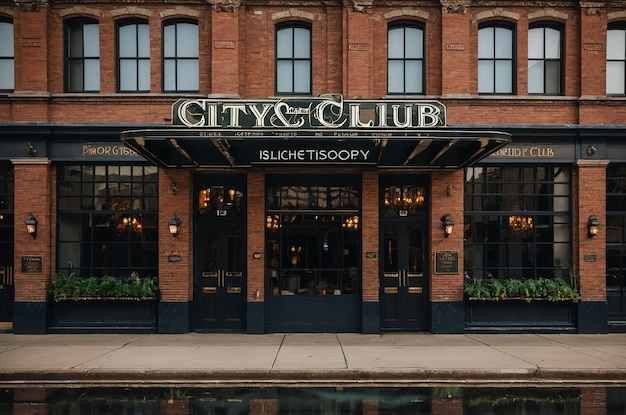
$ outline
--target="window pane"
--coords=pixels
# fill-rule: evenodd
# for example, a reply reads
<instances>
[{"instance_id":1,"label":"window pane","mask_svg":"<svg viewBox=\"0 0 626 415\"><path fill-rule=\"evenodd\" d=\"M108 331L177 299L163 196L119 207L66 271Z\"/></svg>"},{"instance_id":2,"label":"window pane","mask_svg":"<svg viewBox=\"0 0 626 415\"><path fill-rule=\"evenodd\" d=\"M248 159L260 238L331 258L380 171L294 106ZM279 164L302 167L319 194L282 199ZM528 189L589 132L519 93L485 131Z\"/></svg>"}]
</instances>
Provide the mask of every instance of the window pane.
<instances>
[{"instance_id":1,"label":"window pane","mask_svg":"<svg viewBox=\"0 0 626 415\"><path fill-rule=\"evenodd\" d=\"M496 93L512 93L512 63L509 61L496 61Z\"/></svg>"},{"instance_id":2,"label":"window pane","mask_svg":"<svg viewBox=\"0 0 626 415\"><path fill-rule=\"evenodd\" d=\"M69 69L70 73L69 76L70 86L70 90L75 91L79 91L83 90L83 60L74 60L70 62Z\"/></svg>"},{"instance_id":3,"label":"window pane","mask_svg":"<svg viewBox=\"0 0 626 415\"><path fill-rule=\"evenodd\" d=\"M310 47L310 41L309 30L302 28L294 28L294 58L300 58L309 59L311 58Z\"/></svg>"},{"instance_id":4,"label":"window pane","mask_svg":"<svg viewBox=\"0 0 626 415\"><path fill-rule=\"evenodd\" d=\"M478 93L494 93L494 64L490 60L485 62L478 62Z\"/></svg>"},{"instance_id":5,"label":"window pane","mask_svg":"<svg viewBox=\"0 0 626 415\"><path fill-rule=\"evenodd\" d=\"M120 90L126 91L130 91L137 90L137 61L133 60L120 60Z\"/></svg>"},{"instance_id":6,"label":"window pane","mask_svg":"<svg viewBox=\"0 0 626 415\"><path fill-rule=\"evenodd\" d=\"M295 79L294 92L299 93L310 93L310 79L311 81L310 65L309 61L298 61L294 63Z\"/></svg>"},{"instance_id":7,"label":"window pane","mask_svg":"<svg viewBox=\"0 0 626 415\"><path fill-rule=\"evenodd\" d=\"M175 43L176 39L176 25L165 25L164 30L163 37L164 35L163 44L163 53L164 57L174 57L176 53Z\"/></svg>"},{"instance_id":8,"label":"window pane","mask_svg":"<svg viewBox=\"0 0 626 415\"><path fill-rule=\"evenodd\" d=\"M13 60L6 60L2 59L4 60L0 60L0 89L7 90L12 90L14 87L14 65Z\"/></svg>"},{"instance_id":9,"label":"window pane","mask_svg":"<svg viewBox=\"0 0 626 415\"><path fill-rule=\"evenodd\" d=\"M478 33L478 58L483 59L494 58L494 39L493 41L494 33L494 28L490 27L488 28L480 29Z\"/></svg>"},{"instance_id":10,"label":"window pane","mask_svg":"<svg viewBox=\"0 0 626 415\"><path fill-rule=\"evenodd\" d=\"M137 57L137 46L136 25L128 25L119 27L119 57Z\"/></svg>"},{"instance_id":11,"label":"window pane","mask_svg":"<svg viewBox=\"0 0 626 415\"><path fill-rule=\"evenodd\" d=\"M81 25L75 25L69 28L69 43L70 41L69 50L69 57L83 57L83 31Z\"/></svg>"},{"instance_id":12,"label":"window pane","mask_svg":"<svg viewBox=\"0 0 626 415\"><path fill-rule=\"evenodd\" d=\"M277 91L282 92L292 92L293 84L293 79L292 66L291 61L287 62L277 62Z\"/></svg>"},{"instance_id":13,"label":"window pane","mask_svg":"<svg viewBox=\"0 0 626 415\"><path fill-rule=\"evenodd\" d=\"M412 58L415 59L422 58L423 54L423 46L422 31L416 28L408 27L404 30L406 30L406 47L405 56L408 60Z\"/></svg>"},{"instance_id":14,"label":"window pane","mask_svg":"<svg viewBox=\"0 0 626 415\"><path fill-rule=\"evenodd\" d=\"M197 91L199 87L199 81L198 60L179 60L178 63L177 84L178 84L177 90L192 91Z\"/></svg>"},{"instance_id":15,"label":"window pane","mask_svg":"<svg viewBox=\"0 0 626 415\"><path fill-rule=\"evenodd\" d=\"M528 30L528 59L542 59L544 56L543 51L544 53L543 32L543 28L534 28Z\"/></svg>"},{"instance_id":16,"label":"window pane","mask_svg":"<svg viewBox=\"0 0 626 415\"><path fill-rule=\"evenodd\" d=\"M404 32L402 28L395 28L388 31L388 57L392 59L402 59L404 56Z\"/></svg>"},{"instance_id":17,"label":"window pane","mask_svg":"<svg viewBox=\"0 0 626 415\"><path fill-rule=\"evenodd\" d=\"M626 30L607 30L607 59L615 60L626 60Z\"/></svg>"},{"instance_id":18,"label":"window pane","mask_svg":"<svg viewBox=\"0 0 626 415\"><path fill-rule=\"evenodd\" d=\"M0 41L0 57L14 57L14 45L13 24L5 22L0 22L0 39L3 41Z\"/></svg>"},{"instance_id":19,"label":"window pane","mask_svg":"<svg viewBox=\"0 0 626 415\"><path fill-rule=\"evenodd\" d=\"M170 59L164 61L164 78L163 80L164 90L168 91L172 91L176 90L176 73L175 66L176 62Z\"/></svg>"},{"instance_id":20,"label":"window pane","mask_svg":"<svg viewBox=\"0 0 626 415\"><path fill-rule=\"evenodd\" d=\"M84 43L85 41L84 56L87 57L99 57L99 28L98 24L85 24L84 27Z\"/></svg>"},{"instance_id":21,"label":"window pane","mask_svg":"<svg viewBox=\"0 0 626 415\"><path fill-rule=\"evenodd\" d=\"M85 61L85 80L84 91L99 91L100 81L100 63L98 59L91 59Z\"/></svg>"},{"instance_id":22,"label":"window pane","mask_svg":"<svg viewBox=\"0 0 626 415\"><path fill-rule=\"evenodd\" d=\"M143 57L145 58L150 57L150 43L149 24L137 24L138 32L138 46L139 48L138 53L138 57Z\"/></svg>"},{"instance_id":23,"label":"window pane","mask_svg":"<svg viewBox=\"0 0 626 415\"><path fill-rule=\"evenodd\" d=\"M177 57L198 57L198 29L197 25L189 23L179 23L177 30L177 39L176 43L177 47Z\"/></svg>"},{"instance_id":24,"label":"window pane","mask_svg":"<svg viewBox=\"0 0 626 415\"><path fill-rule=\"evenodd\" d=\"M277 58L292 58L293 49L293 31L292 27L287 29L282 29L277 32Z\"/></svg>"},{"instance_id":25,"label":"window pane","mask_svg":"<svg viewBox=\"0 0 626 415\"><path fill-rule=\"evenodd\" d=\"M545 75L545 83L546 81L545 89L545 93L550 94L560 94L560 61L547 61L545 67L546 72Z\"/></svg>"},{"instance_id":26,"label":"window pane","mask_svg":"<svg viewBox=\"0 0 626 415\"><path fill-rule=\"evenodd\" d=\"M496 28L495 37L495 56L500 59L505 58L512 58L512 31L508 29L502 28Z\"/></svg>"},{"instance_id":27,"label":"window pane","mask_svg":"<svg viewBox=\"0 0 626 415\"><path fill-rule=\"evenodd\" d=\"M404 73L404 66L402 61L388 61L388 93L404 93L403 87Z\"/></svg>"},{"instance_id":28,"label":"window pane","mask_svg":"<svg viewBox=\"0 0 626 415\"><path fill-rule=\"evenodd\" d=\"M421 65L421 61L406 61L406 77L405 81L406 89L405 93L421 93L422 82Z\"/></svg>"},{"instance_id":29,"label":"window pane","mask_svg":"<svg viewBox=\"0 0 626 415\"><path fill-rule=\"evenodd\" d=\"M138 62L139 68L138 90L145 91L150 91L150 64L149 60L141 60Z\"/></svg>"},{"instance_id":30,"label":"window pane","mask_svg":"<svg viewBox=\"0 0 626 415\"><path fill-rule=\"evenodd\" d=\"M543 93L543 61L533 61L528 61L528 93Z\"/></svg>"},{"instance_id":31,"label":"window pane","mask_svg":"<svg viewBox=\"0 0 626 415\"><path fill-rule=\"evenodd\" d=\"M546 28L545 37L546 35L546 43L545 41L546 46L545 57L548 59L560 59L560 48L561 44L560 39L560 31L550 28Z\"/></svg>"},{"instance_id":32,"label":"window pane","mask_svg":"<svg viewBox=\"0 0 626 415\"><path fill-rule=\"evenodd\" d=\"M606 83L607 94L624 94L626 90L625 89L624 80L625 82L625 61L620 62L607 62L607 66Z\"/></svg>"}]
</instances>

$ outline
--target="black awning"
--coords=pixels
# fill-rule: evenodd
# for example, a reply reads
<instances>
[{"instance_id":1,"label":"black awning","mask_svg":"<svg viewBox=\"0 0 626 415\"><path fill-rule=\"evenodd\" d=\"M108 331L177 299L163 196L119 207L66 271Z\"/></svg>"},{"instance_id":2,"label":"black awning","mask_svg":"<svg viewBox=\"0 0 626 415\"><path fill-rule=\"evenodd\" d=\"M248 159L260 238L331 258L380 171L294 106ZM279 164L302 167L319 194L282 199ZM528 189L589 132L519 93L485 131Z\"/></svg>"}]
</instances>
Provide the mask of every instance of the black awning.
<instances>
[{"instance_id":1,"label":"black awning","mask_svg":"<svg viewBox=\"0 0 626 415\"><path fill-rule=\"evenodd\" d=\"M258 165L364 165L385 168L456 169L466 167L485 157L511 141L510 134L504 132L442 129L411 131L383 131L345 130L320 133L316 131L296 131L239 129L227 130L222 129L165 128L127 131L122 133L122 141L146 158L163 167L199 168L220 167L226 168L247 167Z\"/></svg>"}]
</instances>

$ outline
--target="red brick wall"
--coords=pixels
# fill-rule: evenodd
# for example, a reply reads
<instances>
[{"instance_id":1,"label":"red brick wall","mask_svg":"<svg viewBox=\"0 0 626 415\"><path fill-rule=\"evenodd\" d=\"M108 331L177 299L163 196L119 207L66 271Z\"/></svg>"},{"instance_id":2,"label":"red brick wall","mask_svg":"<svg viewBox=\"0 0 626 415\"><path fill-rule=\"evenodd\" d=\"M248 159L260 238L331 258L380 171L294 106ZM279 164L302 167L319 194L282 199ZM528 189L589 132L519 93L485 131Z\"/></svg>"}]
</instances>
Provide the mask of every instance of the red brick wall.
<instances>
[{"instance_id":1,"label":"red brick wall","mask_svg":"<svg viewBox=\"0 0 626 415\"><path fill-rule=\"evenodd\" d=\"M578 275L582 300L587 301L603 301L606 296L606 201L606 162L597 162L579 161L575 167L572 182L573 207L574 206L572 229L574 237L573 242L574 247L578 246L578 249L574 249L574 257L575 271ZM587 223L589 218L592 214L597 216L601 223L598 235L589 239ZM595 260L591 261L585 257L594 254Z\"/></svg>"},{"instance_id":2,"label":"red brick wall","mask_svg":"<svg viewBox=\"0 0 626 415\"><path fill-rule=\"evenodd\" d=\"M378 172L372 171L364 171L362 175L362 217L361 221L362 239L362 297L363 301L378 301L379 268L380 254L374 259L365 257L367 252L379 252L379 211L378 207L379 195L379 176Z\"/></svg>"},{"instance_id":3,"label":"red brick wall","mask_svg":"<svg viewBox=\"0 0 626 415\"><path fill-rule=\"evenodd\" d=\"M55 269L53 243L56 239L56 232L51 226L51 193L45 189L55 188L51 180L52 170L47 159L36 158L15 161L15 187L14 204L15 226L14 231L15 301L47 301L50 279ZM21 267L21 260L22 256L42 256L42 273L23 273ZM29 213L33 214L38 222L36 239L26 233L26 227L23 221L28 217Z\"/></svg>"},{"instance_id":4,"label":"red brick wall","mask_svg":"<svg viewBox=\"0 0 626 415\"><path fill-rule=\"evenodd\" d=\"M193 191L191 173L187 170L159 169L159 276L159 285L161 300L167 302L184 302L192 299L193 263L193 213L192 209L193 203ZM181 220L180 232L174 237L169 233L168 221L172 219L174 214ZM181 254L181 262L169 262L168 256L174 254ZM175 182L178 188L176 195L172 190L171 184Z\"/></svg>"},{"instance_id":5,"label":"red brick wall","mask_svg":"<svg viewBox=\"0 0 626 415\"><path fill-rule=\"evenodd\" d=\"M264 300L265 253L265 175L262 171L252 171L247 175L248 182L247 186L248 190L247 199L247 266L248 278L247 282L248 286L247 295L248 301ZM257 259L254 258L254 253L259 253L261 258Z\"/></svg>"},{"instance_id":6,"label":"red brick wall","mask_svg":"<svg viewBox=\"0 0 626 415\"><path fill-rule=\"evenodd\" d=\"M431 225L430 234L431 257L430 280L431 284L430 291L430 301L461 301L463 297L463 233L464 216L463 193L464 175L462 170L436 173L431 174L431 203L430 221ZM434 274L434 253L440 250L446 250L458 251L458 259L459 269L457 274ZM441 218L445 214L449 214L455 224L453 233L445 239Z\"/></svg>"}]
</instances>

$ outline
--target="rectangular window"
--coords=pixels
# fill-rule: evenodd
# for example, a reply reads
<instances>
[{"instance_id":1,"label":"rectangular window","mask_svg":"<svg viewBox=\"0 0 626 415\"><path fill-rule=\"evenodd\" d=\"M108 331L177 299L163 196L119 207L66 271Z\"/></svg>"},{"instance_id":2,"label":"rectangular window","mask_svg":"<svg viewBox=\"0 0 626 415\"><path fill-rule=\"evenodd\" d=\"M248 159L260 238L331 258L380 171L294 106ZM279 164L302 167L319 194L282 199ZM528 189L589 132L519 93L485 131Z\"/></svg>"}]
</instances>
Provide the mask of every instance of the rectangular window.
<instances>
[{"instance_id":1,"label":"rectangular window","mask_svg":"<svg viewBox=\"0 0 626 415\"><path fill-rule=\"evenodd\" d=\"M13 267L14 239L14 170L10 161L0 161L0 274L4 272L7 279L10 275L8 270ZM0 284L12 285L11 281L3 281L0 277Z\"/></svg>"},{"instance_id":2,"label":"rectangular window","mask_svg":"<svg viewBox=\"0 0 626 415\"><path fill-rule=\"evenodd\" d=\"M562 43L561 28L554 25L548 26L539 24L535 24L529 29L528 36L528 94L562 95L562 64L561 55Z\"/></svg>"},{"instance_id":3,"label":"rectangular window","mask_svg":"<svg viewBox=\"0 0 626 415\"><path fill-rule=\"evenodd\" d=\"M100 88L99 26L97 21L80 19L71 21L66 24L66 92L98 92Z\"/></svg>"},{"instance_id":4,"label":"rectangular window","mask_svg":"<svg viewBox=\"0 0 626 415\"><path fill-rule=\"evenodd\" d=\"M127 21L121 23L118 27L117 35L118 67L118 92L150 92L150 40L149 27L147 23Z\"/></svg>"},{"instance_id":5,"label":"rectangular window","mask_svg":"<svg viewBox=\"0 0 626 415\"><path fill-rule=\"evenodd\" d=\"M360 201L360 191L352 185L303 185L267 185L266 237L266 267L270 288L269 295L348 295L358 293L361 227L359 211Z\"/></svg>"},{"instance_id":6,"label":"rectangular window","mask_svg":"<svg viewBox=\"0 0 626 415\"><path fill-rule=\"evenodd\" d=\"M128 277L131 272L138 272L142 277L157 276L158 252L158 167L143 166L67 165L58 167L58 271L68 274L73 272L81 276L105 276Z\"/></svg>"},{"instance_id":7,"label":"rectangular window","mask_svg":"<svg viewBox=\"0 0 626 415\"><path fill-rule=\"evenodd\" d=\"M397 24L389 28L388 33L388 94L424 94L424 37L423 28L413 25L405 24L397 25Z\"/></svg>"},{"instance_id":8,"label":"rectangular window","mask_svg":"<svg viewBox=\"0 0 626 415\"><path fill-rule=\"evenodd\" d=\"M196 22L188 21L168 22L164 27L163 32L163 92L197 92L199 89L199 51L198 26Z\"/></svg>"},{"instance_id":9,"label":"rectangular window","mask_svg":"<svg viewBox=\"0 0 626 415\"><path fill-rule=\"evenodd\" d=\"M294 25L288 24L277 27L276 38L276 94L295 94L310 95L312 90L311 28L301 24Z\"/></svg>"},{"instance_id":10,"label":"rectangular window","mask_svg":"<svg viewBox=\"0 0 626 415\"><path fill-rule=\"evenodd\" d=\"M465 265L464 270L470 278L520 279L529 278L552 278L559 277L569 281L569 272L572 265L570 240L571 230L570 205L570 171L568 167L546 166L536 167L474 167L466 169L465 198Z\"/></svg>"},{"instance_id":11,"label":"rectangular window","mask_svg":"<svg viewBox=\"0 0 626 415\"><path fill-rule=\"evenodd\" d=\"M514 49L514 30L506 24L481 27L478 32L478 90L479 94L514 94Z\"/></svg>"},{"instance_id":12,"label":"rectangular window","mask_svg":"<svg viewBox=\"0 0 626 415\"><path fill-rule=\"evenodd\" d=\"M626 94L626 28L622 26L609 26L607 33L607 54L606 71L606 95L622 95Z\"/></svg>"},{"instance_id":13,"label":"rectangular window","mask_svg":"<svg viewBox=\"0 0 626 415\"><path fill-rule=\"evenodd\" d=\"M14 30L12 21L0 17L0 39L3 39L0 43L0 91L8 91L10 92L14 90L15 75L14 74Z\"/></svg>"}]
</instances>

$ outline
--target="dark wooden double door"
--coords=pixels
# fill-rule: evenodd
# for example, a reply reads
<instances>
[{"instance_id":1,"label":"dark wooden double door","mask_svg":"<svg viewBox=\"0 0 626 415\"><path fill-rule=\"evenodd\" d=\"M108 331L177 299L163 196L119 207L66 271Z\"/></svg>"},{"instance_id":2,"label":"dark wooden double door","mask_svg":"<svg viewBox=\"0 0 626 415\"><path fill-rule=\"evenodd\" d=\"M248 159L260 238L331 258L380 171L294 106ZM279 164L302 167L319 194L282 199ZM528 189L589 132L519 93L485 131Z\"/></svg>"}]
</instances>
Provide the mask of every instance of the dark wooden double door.
<instances>
[{"instance_id":1,"label":"dark wooden double door","mask_svg":"<svg viewBox=\"0 0 626 415\"><path fill-rule=\"evenodd\" d=\"M230 207L225 206L204 210L202 214L196 214L194 226L194 264L193 327L195 331L243 331L246 327L246 263L245 259L246 235L244 208L240 205L238 213ZM219 176L211 179L213 193L223 185L226 194L231 189L241 189L241 183L222 183ZM217 180L218 186L213 185ZM203 186L196 186L197 190ZM238 196L242 192L237 190Z\"/></svg>"},{"instance_id":2,"label":"dark wooden double door","mask_svg":"<svg viewBox=\"0 0 626 415\"><path fill-rule=\"evenodd\" d=\"M428 308L429 304L428 280L426 246L428 228L426 223L418 221L414 218L401 218L393 222L381 222L381 241L380 302L381 330L409 330L414 331L427 330L429 326Z\"/></svg>"}]
</instances>

